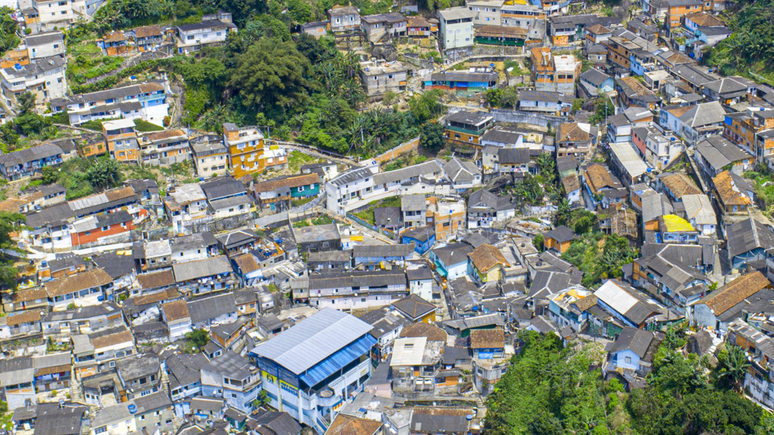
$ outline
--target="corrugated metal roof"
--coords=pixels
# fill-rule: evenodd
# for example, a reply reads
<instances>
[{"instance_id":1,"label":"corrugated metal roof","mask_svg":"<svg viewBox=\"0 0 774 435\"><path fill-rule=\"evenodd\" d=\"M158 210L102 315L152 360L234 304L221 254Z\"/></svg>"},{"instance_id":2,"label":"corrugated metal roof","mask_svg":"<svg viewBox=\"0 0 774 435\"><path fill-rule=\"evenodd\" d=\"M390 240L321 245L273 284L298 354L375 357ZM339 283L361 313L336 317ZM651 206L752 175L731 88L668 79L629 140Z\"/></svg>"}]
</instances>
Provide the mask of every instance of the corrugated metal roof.
<instances>
[{"instance_id":1,"label":"corrugated metal roof","mask_svg":"<svg viewBox=\"0 0 774 435\"><path fill-rule=\"evenodd\" d=\"M330 308L326 308L267 341L256 346L251 352L257 355L272 360L296 374L300 374L347 347L370 331L372 326L352 315ZM312 383L306 382L313 386L316 382Z\"/></svg>"},{"instance_id":2,"label":"corrugated metal roof","mask_svg":"<svg viewBox=\"0 0 774 435\"><path fill-rule=\"evenodd\" d=\"M317 384L364 354L368 353L372 347L376 344L376 339L370 335L365 335L352 343L346 346L307 371L306 373L300 376L300 379L308 385L312 386Z\"/></svg>"}]
</instances>

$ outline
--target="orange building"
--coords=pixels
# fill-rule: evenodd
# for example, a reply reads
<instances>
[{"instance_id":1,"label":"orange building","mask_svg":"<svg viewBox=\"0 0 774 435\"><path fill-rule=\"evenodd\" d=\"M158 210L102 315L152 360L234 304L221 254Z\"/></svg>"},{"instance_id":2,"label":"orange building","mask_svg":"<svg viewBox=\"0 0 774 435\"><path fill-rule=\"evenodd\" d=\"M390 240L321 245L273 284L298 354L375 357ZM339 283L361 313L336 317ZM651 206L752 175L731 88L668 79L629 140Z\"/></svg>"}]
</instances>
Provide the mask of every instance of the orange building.
<instances>
[{"instance_id":1,"label":"orange building","mask_svg":"<svg viewBox=\"0 0 774 435\"><path fill-rule=\"evenodd\" d=\"M120 162L139 162L139 149L137 136L134 121L129 119L117 119L119 120L105 121L103 124L103 135L107 144L107 149L111 157Z\"/></svg>"},{"instance_id":2,"label":"orange building","mask_svg":"<svg viewBox=\"0 0 774 435\"><path fill-rule=\"evenodd\" d=\"M544 235L544 245L546 249L554 249L560 253L564 253L570 247L571 243L576 237L574 231L563 225L553 229Z\"/></svg>"},{"instance_id":3,"label":"orange building","mask_svg":"<svg viewBox=\"0 0 774 435\"><path fill-rule=\"evenodd\" d=\"M426 220L428 224L434 226L437 241L445 240L459 231L465 229L466 215L466 206L463 200L456 201L454 200L439 199L435 197L429 197L427 200L427 207Z\"/></svg>"},{"instance_id":4,"label":"orange building","mask_svg":"<svg viewBox=\"0 0 774 435\"><path fill-rule=\"evenodd\" d=\"M531 65L531 73L535 86L535 90L540 91L567 93L575 92L575 82L577 78L581 73L581 69L582 63L575 58L572 54L560 55L554 55L549 47L535 47L530 51Z\"/></svg>"},{"instance_id":5,"label":"orange building","mask_svg":"<svg viewBox=\"0 0 774 435\"><path fill-rule=\"evenodd\" d=\"M756 111L748 109L747 111L728 114L725 117L723 135L729 140L753 153L756 157L759 160L774 153L774 115L774 110L770 110Z\"/></svg>"},{"instance_id":6,"label":"orange building","mask_svg":"<svg viewBox=\"0 0 774 435\"><path fill-rule=\"evenodd\" d=\"M73 223L73 230L71 233L71 241L73 246L79 246L100 241L100 239L113 236L119 239L121 234L129 235L129 232L135 228L131 215L126 210L120 210L111 213L95 215L82 219Z\"/></svg>"},{"instance_id":7,"label":"orange building","mask_svg":"<svg viewBox=\"0 0 774 435\"><path fill-rule=\"evenodd\" d=\"M683 21L684 17L688 14L704 11L705 9L705 3L700 0L667 0L667 12L665 21L669 26L670 29L679 27ZM706 6L707 10L711 7L711 3L707 2Z\"/></svg>"},{"instance_id":8,"label":"orange building","mask_svg":"<svg viewBox=\"0 0 774 435\"><path fill-rule=\"evenodd\" d=\"M228 151L229 159L233 177L238 179L246 175L262 172L265 168L265 163L263 158L264 152L264 137L261 131L256 127L238 127L232 123L224 123L223 128L224 142Z\"/></svg>"}]
</instances>

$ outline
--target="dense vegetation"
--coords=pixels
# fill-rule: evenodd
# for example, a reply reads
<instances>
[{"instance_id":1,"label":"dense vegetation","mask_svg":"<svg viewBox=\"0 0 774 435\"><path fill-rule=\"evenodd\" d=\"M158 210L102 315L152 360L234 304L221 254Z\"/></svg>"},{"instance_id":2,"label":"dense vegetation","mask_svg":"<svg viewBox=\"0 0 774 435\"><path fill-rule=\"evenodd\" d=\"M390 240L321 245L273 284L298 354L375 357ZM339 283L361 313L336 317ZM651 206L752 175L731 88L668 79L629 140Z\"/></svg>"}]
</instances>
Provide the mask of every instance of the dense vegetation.
<instances>
[{"instance_id":1,"label":"dense vegetation","mask_svg":"<svg viewBox=\"0 0 774 435\"><path fill-rule=\"evenodd\" d=\"M606 235L598 233L588 233L573 241L568 249L562 254L562 258L574 265L584 272L582 284L586 286L593 287L600 284L603 279L622 278L622 266L632 262L637 256L638 250L629 246L629 241L624 237L614 234Z\"/></svg>"},{"instance_id":2,"label":"dense vegetation","mask_svg":"<svg viewBox=\"0 0 774 435\"><path fill-rule=\"evenodd\" d=\"M17 24L11 15L15 11L8 7L0 7L0 14L2 17L0 20L0 57L8 51L16 47L19 43L19 39L16 34L17 28Z\"/></svg>"},{"instance_id":3,"label":"dense vegetation","mask_svg":"<svg viewBox=\"0 0 774 435\"><path fill-rule=\"evenodd\" d=\"M495 387L487 402L486 433L493 435L512 435L521 434L542 435L581 434L604 435L608 434L639 435L762 434L771 432L771 415L764 417L762 409L733 390L725 381L727 373L739 373L739 362L729 355L738 351L721 352L717 369L709 370L706 361L695 356L685 357L677 349L686 343L678 333L670 331L655 356L652 372L648 375L646 387L627 394L618 380L604 381L599 368L603 353L601 345L589 343L579 346L563 348L560 339L551 334L543 336L527 330L519 336L524 344L521 353L513 358L512 365Z\"/></svg>"},{"instance_id":4,"label":"dense vegetation","mask_svg":"<svg viewBox=\"0 0 774 435\"><path fill-rule=\"evenodd\" d=\"M181 79L185 89L182 123L210 131L219 131L223 122L233 122L239 125L260 125L272 137L298 140L324 149L365 156L375 155L418 135L425 130L434 135L426 145L437 147L438 127L426 122L440 115L442 109L437 92L430 92L409 101L410 110L382 109L364 109L366 98L360 79L359 57L337 51L333 37L315 39L307 35L291 35L290 29L296 24L325 18L327 9L335 5L337 0L290 0L281 4L275 0L252 2L237 0L208 1L192 0L145 2L137 0L112 0L96 13L94 23L76 25L68 34L68 43L75 41L82 45L88 36L143 24L200 20L201 14L215 12L220 9L231 11L240 31L230 34L225 46L205 47L198 57L177 57L147 61L125 69L96 83L73 85L73 92L90 92L110 88L131 75L151 74L156 71L169 71L173 79ZM363 0L352 3L364 14L387 12L393 4L388 0L374 2ZM83 65L94 61L80 54ZM72 75L86 73L73 70Z\"/></svg>"},{"instance_id":5,"label":"dense vegetation","mask_svg":"<svg viewBox=\"0 0 774 435\"><path fill-rule=\"evenodd\" d=\"M770 79L774 78L771 74L774 70L774 27L770 26L774 18L774 0L738 0L736 4L738 9L726 14L724 18L733 33L730 37L717 44L707 55L705 59L708 65L719 67L721 73L725 76L737 74L751 76L750 72L763 75Z\"/></svg>"},{"instance_id":6,"label":"dense vegetation","mask_svg":"<svg viewBox=\"0 0 774 435\"><path fill-rule=\"evenodd\" d=\"M15 257L10 253L24 253L18 247L15 241L11 239L10 233L18 230L20 224L24 223L25 219L24 215L17 213L0 212L0 287L8 289L16 289L16 278L18 270L14 265Z\"/></svg>"}]
</instances>

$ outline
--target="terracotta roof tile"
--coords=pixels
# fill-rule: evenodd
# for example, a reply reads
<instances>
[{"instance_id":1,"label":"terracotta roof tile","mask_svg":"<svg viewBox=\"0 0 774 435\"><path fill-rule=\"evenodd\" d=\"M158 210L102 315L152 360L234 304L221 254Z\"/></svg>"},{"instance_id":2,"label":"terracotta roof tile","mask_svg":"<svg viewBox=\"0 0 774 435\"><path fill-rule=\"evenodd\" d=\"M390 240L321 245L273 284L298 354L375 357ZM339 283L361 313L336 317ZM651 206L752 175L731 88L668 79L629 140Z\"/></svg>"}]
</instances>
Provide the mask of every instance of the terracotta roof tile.
<instances>
[{"instance_id":1,"label":"terracotta roof tile","mask_svg":"<svg viewBox=\"0 0 774 435\"><path fill-rule=\"evenodd\" d=\"M112 283L112 277L101 268L97 268L74 275L55 279L44 284L44 286L49 297L53 297L73 293L82 290L103 286Z\"/></svg>"},{"instance_id":2,"label":"terracotta roof tile","mask_svg":"<svg viewBox=\"0 0 774 435\"><path fill-rule=\"evenodd\" d=\"M38 322L41 318L41 312L37 310L31 310L8 316L7 320L7 325L11 326L18 325L25 323Z\"/></svg>"},{"instance_id":3,"label":"terracotta roof tile","mask_svg":"<svg viewBox=\"0 0 774 435\"><path fill-rule=\"evenodd\" d=\"M745 299L753 295L759 291L771 285L770 281L760 272L757 271L740 276L709 295L701 301L714 311L715 316L719 316L736 305L740 303Z\"/></svg>"},{"instance_id":4,"label":"terracotta roof tile","mask_svg":"<svg viewBox=\"0 0 774 435\"><path fill-rule=\"evenodd\" d=\"M165 316L167 322L181 320L186 318L190 318L190 315L187 304L184 300L179 300L177 301L169 302L161 306Z\"/></svg>"},{"instance_id":5,"label":"terracotta roof tile","mask_svg":"<svg viewBox=\"0 0 774 435\"><path fill-rule=\"evenodd\" d=\"M486 273L494 267L499 264L506 266L511 266L500 251L500 250L493 246L488 244L483 244L475 249L468 255L476 268L480 271Z\"/></svg>"},{"instance_id":6,"label":"terracotta roof tile","mask_svg":"<svg viewBox=\"0 0 774 435\"><path fill-rule=\"evenodd\" d=\"M505 341L505 337L504 330L500 328L495 329L481 330L473 330L470 334L470 347L473 349L485 349L500 348L504 347Z\"/></svg>"}]
</instances>

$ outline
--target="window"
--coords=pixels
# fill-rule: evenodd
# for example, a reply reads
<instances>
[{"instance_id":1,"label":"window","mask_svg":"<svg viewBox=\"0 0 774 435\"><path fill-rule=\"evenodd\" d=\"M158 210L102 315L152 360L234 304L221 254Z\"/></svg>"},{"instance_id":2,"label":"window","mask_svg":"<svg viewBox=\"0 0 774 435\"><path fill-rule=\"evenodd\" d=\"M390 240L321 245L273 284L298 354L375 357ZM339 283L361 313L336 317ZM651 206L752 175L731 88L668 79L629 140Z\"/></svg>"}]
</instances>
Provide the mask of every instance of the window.
<instances>
[{"instance_id":1,"label":"window","mask_svg":"<svg viewBox=\"0 0 774 435\"><path fill-rule=\"evenodd\" d=\"M626 358L625 356L625 361L627 364L631 364L631 357L627 356Z\"/></svg>"},{"instance_id":2,"label":"window","mask_svg":"<svg viewBox=\"0 0 774 435\"><path fill-rule=\"evenodd\" d=\"M298 192L303 192L304 190L304 186L299 186L298 188Z\"/></svg>"}]
</instances>

